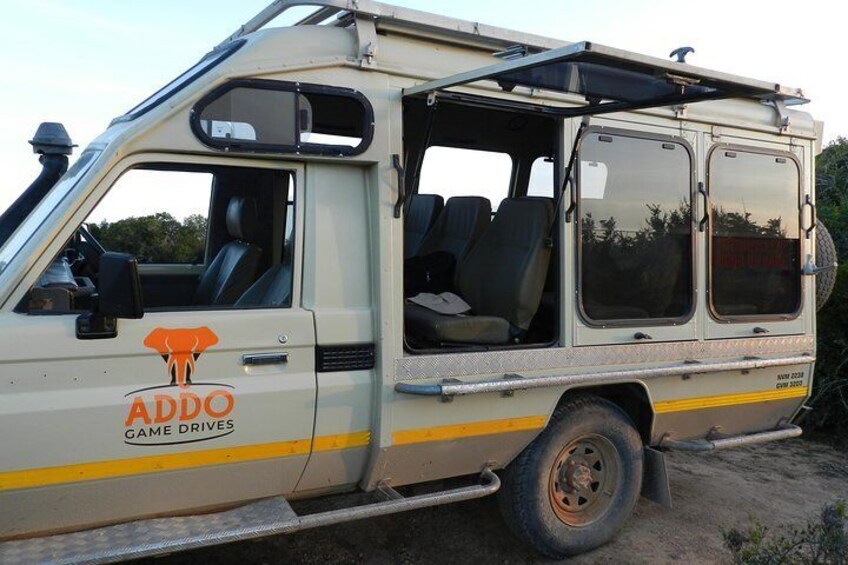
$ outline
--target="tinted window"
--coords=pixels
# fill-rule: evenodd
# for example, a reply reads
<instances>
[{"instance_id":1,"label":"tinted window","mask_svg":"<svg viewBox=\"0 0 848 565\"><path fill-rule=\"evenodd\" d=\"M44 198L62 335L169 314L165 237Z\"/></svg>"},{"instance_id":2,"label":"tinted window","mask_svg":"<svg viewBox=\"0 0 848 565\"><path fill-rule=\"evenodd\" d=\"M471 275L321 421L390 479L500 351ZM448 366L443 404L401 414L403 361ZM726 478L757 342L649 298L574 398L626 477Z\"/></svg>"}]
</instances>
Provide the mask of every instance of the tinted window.
<instances>
[{"instance_id":1,"label":"tinted window","mask_svg":"<svg viewBox=\"0 0 848 565\"><path fill-rule=\"evenodd\" d=\"M508 154L494 152L444 147L429 147L426 152L422 166L418 192L422 194L438 194L443 196L446 202L452 196L482 196L488 198L494 211L501 201L509 196L509 189L512 171L512 159Z\"/></svg>"},{"instance_id":2,"label":"tinted window","mask_svg":"<svg viewBox=\"0 0 848 565\"><path fill-rule=\"evenodd\" d=\"M547 157L539 157L533 163L531 170L528 184L527 195L530 196L553 197L554 193L554 164L553 160Z\"/></svg>"},{"instance_id":3,"label":"tinted window","mask_svg":"<svg viewBox=\"0 0 848 565\"><path fill-rule=\"evenodd\" d=\"M723 317L777 315L796 313L800 303L800 258L799 193L800 173L795 161L786 157L733 150L719 149L712 153L709 164L709 187L711 206L711 302L714 313Z\"/></svg>"},{"instance_id":4,"label":"tinted window","mask_svg":"<svg viewBox=\"0 0 848 565\"><path fill-rule=\"evenodd\" d=\"M581 245L580 252L580 288L583 313L593 321L682 318L691 311L693 291L691 209L691 157L685 146L679 143L592 132L583 139L578 174Z\"/></svg>"},{"instance_id":5,"label":"tinted window","mask_svg":"<svg viewBox=\"0 0 848 565\"><path fill-rule=\"evenodd\" d=\"M347 90L312 87L319 92L289 83L271 81L232 82L224 90L199 103L195 111L196 118L193 124L196 134L210 146L222 148L238 148L271 151L348 155L362 152L370 140L372 126L364 98Z\"/></svg>"}]
</instances>

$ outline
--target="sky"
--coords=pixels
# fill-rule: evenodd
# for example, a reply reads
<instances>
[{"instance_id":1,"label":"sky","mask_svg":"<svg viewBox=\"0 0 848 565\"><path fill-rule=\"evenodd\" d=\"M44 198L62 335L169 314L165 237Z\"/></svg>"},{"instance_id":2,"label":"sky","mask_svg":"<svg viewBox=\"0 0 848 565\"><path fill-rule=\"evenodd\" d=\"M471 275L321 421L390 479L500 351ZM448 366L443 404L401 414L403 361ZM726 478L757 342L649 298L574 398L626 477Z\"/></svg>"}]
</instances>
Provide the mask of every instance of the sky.
<instances>
[{"instance_id":1,"label":"sky","mask_svg":"<svg viewBox=\"0 0 848 565\"><path fill-rule=\"evenodd\" d=\"M148 0L141 2L106 0L2 0L0 22L0 123L6 133L0 137L0 210L6 207L38 174L40 166L28 143L41 121L61 121L81 149L106 128L110 120L126 111L187 68L265 6L269 0ZM659 0L590 2L569 0L461 0L396 0L395 4L570 41L588 40L663 58L674 48L688 44L697 51L686 59L692 64L804 89L813 102L805 108L825 124L825 142L848 133L848 110L845 105L848 76L843 63L844 7L834 0L752 2L720 0L682 1Z\"/></svg>"}]
</instances>

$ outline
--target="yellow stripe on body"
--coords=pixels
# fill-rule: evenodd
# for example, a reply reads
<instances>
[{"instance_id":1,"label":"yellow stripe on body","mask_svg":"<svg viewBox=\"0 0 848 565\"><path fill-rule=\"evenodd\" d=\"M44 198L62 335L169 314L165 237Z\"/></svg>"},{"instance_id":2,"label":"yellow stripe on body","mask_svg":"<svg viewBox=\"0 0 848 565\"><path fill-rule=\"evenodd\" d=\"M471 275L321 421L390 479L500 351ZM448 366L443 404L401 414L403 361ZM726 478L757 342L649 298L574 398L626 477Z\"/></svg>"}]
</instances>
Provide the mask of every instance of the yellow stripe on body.
<instances>
[{"instance_id":1,"label":"yellow stripe on body","mask_svg":"<svg viewBox=\"0 0 848 565\"><path fill-rule=\"evenodd\" d=\"M783 389L723 395L654 402L654 411L658 414L714 408L774 401L806 397L809 390L805 387L792 387Z\"/></svg>"},{"instance_id":2,"label":"yellow stripe on body","mask_svg":"<svg viewBox=\"0 0 848 565\"><path fill-rule=\"evenodd\" d=\"M313 446L313 451L318 452L338 450L366 446L370 444L370 431L355 432L356 433L316 437Z\"/></svg>"},{"instance_id":3,"label":"yellow stripe on body","mask_svg":"<svg viewBox=\"0 0 848 565\"><path fill-rule=\"evenodd\" d=\"M256 461L310 454L310 439L299 440L168 454L40 468L6 472L0 472L0 491L62 484L177 470L182 470L215 465ZM314 443L314 451L326 451L346 449L368 445L371 432L366 432L316 437Z\"/></svg>"},{"instance_id":4,"label":"yellow stripe on body","mask_svg":"<svg viewBox=\"0 0 848 565\"><path fill-rule=\"evenodd\" d=\"M470 437L538 429L544 427L547 417L543 416L526 417L476 422L428 428L405 430L393 432L392 440L394 445L400 445L449 440Z\"/></svg>"}]
</instances>

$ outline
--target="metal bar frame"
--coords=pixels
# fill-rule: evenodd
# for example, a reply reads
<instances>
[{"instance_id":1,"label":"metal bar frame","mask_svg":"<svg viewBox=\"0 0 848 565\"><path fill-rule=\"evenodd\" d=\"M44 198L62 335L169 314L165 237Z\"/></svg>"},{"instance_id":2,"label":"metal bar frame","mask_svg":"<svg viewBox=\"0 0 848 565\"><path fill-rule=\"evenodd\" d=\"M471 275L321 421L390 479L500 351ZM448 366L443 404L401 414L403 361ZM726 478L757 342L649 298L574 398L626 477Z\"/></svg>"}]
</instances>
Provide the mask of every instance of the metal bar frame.
<instances>
[{"instance_id":1,"label":"metal bar frame","mask_svg":"<svg viewBox=\"0 0 848 565\"><path fill-rule=\"evenodd\" d=\"M385 500L374 503L298 516L283 496L264 499L229 510L213 513L150 519L76 532L0 543L0 563L7 565L25 565L31 563L69 564L74 563L100 564L169 554L175 552L282 534L287 534L307 529L485 497L497 492L502 484L499 478L490 468L482 470L479 484L405 498L385 484L382 489Z\"/></svg>"},{"instance_id":2,"label":"metal bar frame","mask_svg":"<svg viewBox=\"0 0 848 565\"><path fill-rule=\"evenodd\" d=\"M556 375L527 378L516 375L505 375L502 379L473 382L454 381L437 384L396 383L394 388L397 393L419 396L426 396L447 398L475 394L516 391L550 387L570 387L638 381L662 377L703 374L716 372L747 371L765 368L807 364L815 363L815 357L807 355L796 356L767 359L749 359L740 361L720 362L686 362L669 366L637 369L631 369L564 375Z\"/></svg>"},{"instance_id":3,"label":"metal bar frame","mask_svg":"<svg viewBox=\"0 0 848 565\"><path fill-rule=\"evenodd\" d=\"M676 451L705 452L737 447L755 445L779 440L795 438L801 436L803 432L801 427L791 424L785 424L773 430L718 439L690 440L673 440L664 436L658 445L662 448Z\"/></svg>"},{"instance_id":4,"label":"metal bar frame","mask_svg":"<svg viewBox=\"0 0 848 565\"><path fill-rule=\"evenodd\" d=\"M519 44L538 50L552 49L568 45L568 42L493 26L448 17L417 10L399 7L369 0L274 0L269 5L240 27L223 41L222 45L259 30L286 11L294 7L311 6L317 8L314 13L298 21L295 25L316 25L341 12L347 12L353 15L391 23L408 30L416 30L422 32L431 32L479 44L481 40L490 42L502 48Z\"/></svg>"},{"instance_id":5,"label":"metal bar frame","mask_svg":"<svg viewBox=\"0 0 848 565\"><path fill-rule=\"evenodd\" d=\"M499 63L431 81L404 90L405 96L416 96L484 80L493 79L506 73L559 62L570 61L578 62L582 56L592 55L620 63L624 66L654 69L664 72L671 76L697 80L706 79L738 87L729 95L736 96L744 94L762 100L776 100L802 102L807 101L800 89L783 87L779 84L751 79L739 76L644 55L595 43L584 41L560 48ZM651 106L672 104L688 101L684 96L678 100L669 97L665 101L651 104ZM638 106L626 106L626 109L638 109Z\"/></svg>"}]
</instances>

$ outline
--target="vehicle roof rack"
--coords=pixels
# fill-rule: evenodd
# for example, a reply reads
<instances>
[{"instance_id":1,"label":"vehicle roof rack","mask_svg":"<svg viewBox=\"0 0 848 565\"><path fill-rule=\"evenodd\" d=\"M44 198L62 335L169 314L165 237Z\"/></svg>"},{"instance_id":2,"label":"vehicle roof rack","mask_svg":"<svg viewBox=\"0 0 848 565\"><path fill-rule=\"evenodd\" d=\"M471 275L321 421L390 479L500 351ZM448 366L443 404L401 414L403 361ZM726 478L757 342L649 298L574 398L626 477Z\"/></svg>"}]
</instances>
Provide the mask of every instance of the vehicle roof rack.
<instances>
[{"instance_id":1,"label":"vehicle roof rack","mask_svg":"<svg viewBox=\"0 0 848 565\"><path fill-rule=\"evenodd\" d=\"M778 84L754 80L588 42L581 42L564 47L505 61L489 66L431 81L404 90L404 96L436 96L474 104L503 106L511 102L501 99L496 100L447 90L452 88L482 81L494 81L506 92L519 87L580 95L587 101L584 105L566 106L535 105L538 111L567 117L599 114L730 98L748 98L772 103L777 106L808 103L800 89L785 88Z\"/></svg>"},{"instance_id":2,"label":"vehicle roof rack","mask_svg":"<svg viewBox=\"0 0 848 565\"><path fill-rule=\"evenodd\" d=\"M288 10L303 7L314 7L315 11L296 22L295 26L316 25L349 26L352 17L364 18L386 26L393 25L406 30L437 34L467 41L484 42L497 49L503 49L522 44L535 52L570 45L564 41L444 16L367 0L275 0L224 40L218 47L261 29Z\"/></svg>"}]
</instances>

